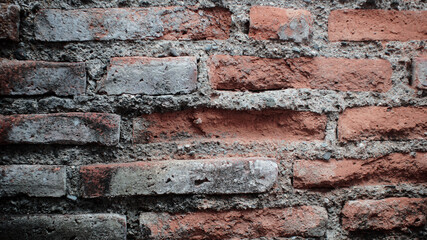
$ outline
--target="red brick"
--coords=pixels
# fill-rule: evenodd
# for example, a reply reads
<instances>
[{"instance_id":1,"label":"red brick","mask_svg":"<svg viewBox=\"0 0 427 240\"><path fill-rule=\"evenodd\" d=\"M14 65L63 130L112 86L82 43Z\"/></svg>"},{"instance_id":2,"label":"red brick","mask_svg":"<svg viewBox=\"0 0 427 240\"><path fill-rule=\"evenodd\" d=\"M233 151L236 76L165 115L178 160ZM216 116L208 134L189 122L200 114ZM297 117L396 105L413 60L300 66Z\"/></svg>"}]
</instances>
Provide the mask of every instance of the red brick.
<instances>
[{"instance_id":1,"label":"red brick","mask_svg":"<svg viewBox=\"0 0 427 240\"><path fill-rule=\"evenodd\" d=\"M413 62L413 67L412 78L413 76L412 82L413 86L414 86L420 89L427 90L427 56L423 56L421 57L415 58Z\"/></svg>"},{"instance_id":2,"label":"red brick","mask_svg":"<svg viewBox=\"0 0 427 240\"><path fill-rule=\"evenodd\" d=\"M325 137L326 116L310 112L301 112L289 110L238 111L232 110L208 109L201 109L197 110L186 110L178 112L158 113L147 115L134 119L133 127L134 143L147 143L171 141L216 140L232 142L237 141L241 142L274 141L287 140L291 141L314 140L321 140Z\"/></svg>"},{"instance_id":3,"label":"red brick","mask_svg":"<svg viewBox=\"0 0 427 240\"><path fill-rule=\"evenodd\" d=\"M329 41L365 41L374 40L397 41L422 40L427 39L427 11L407 11L385 10L377 10L372 9L368 10L336 10L332 11L329 17L328 29Z\"/></svg>"},{"instance_id":4,"label":"red brick","mask_svg":"<svg viewBox=\"0 0 427 240\"><path fill-rule=\"evenodd\" d=\"M309 39L312 29L312 24L313 20L310 12L303 10L296 10L265 6L253 6L250 11L250 25L249 36L255 39L260 40L276 39L285 40L291 40L297 42L301 42Z\"/></svg>"},{"instance_id":5,"label":"red brick","mask_svg":"<svg viewBox=\"0 0 427 240\"><path fill-rule=\"evenodd\" d=\"M40 114L0 116L0 143L4 144L17 143L42 144L81 144L96 143L104 145L113 145L117 144L119 140L120 122L120 116L114 114L98 113L57 113L55 114Z\"/></svg>"},{"instance_id":6,"label":"red brick","mask_svg":"<svg viewBox=\"0 0 427 240\"><path fill-rule=\"evenodd\" d=\"M320 237L324 236L328 219L326 210L324 208L315 206L303 206L280 209L266 209L219 212L197 212L193 213L172 215L165 213L158 213L150 212L140 214L140 220L141 228L150 231L149 239L240 239L265 237L269 238L276 237L299 236L308 237Z\"/></svg>"},{"instance_id":7,"label":"red brick","mask_svg":"<svg viewBox=\"0 0 427 240\"><path fill-rule=\"evenodd\" d=\"M377 59L356 59L322 58L324 57L310 58L280 59L261 58L249 56L239 56L217 55L211 58L209 62L209 76L213 88L220 90L250 90L254 91L293 88L300 88L323 89L346 91L367 91L386 92L392 87L391 78L392 71L391 65L387 60Z\"/></svg>"},{"instance_id":8,"label":"red brick","mask_svg":"<svg viewBox=\"0 0 427 240\"><path fill-rule=\"evenodd\" d=\"M100 40L112 40L116 39L121 40L148 39L181 40L224 39L229 37L231 21L231 15L229 11L221 8L197 9L198 8L176 6L172 7L132 8L85 9L73 10L46 9L39 12L35 19L35 36L37 40L46 41L77 41Z\"/></svg>"},{"instance_id":9,"label":"red brick","mask_svg":"<svg viewBox=\"0 0 427 240\"><path fill-rule=\"evenodd\" d=\"M84 63L61 63L38 61L14 61L4 60L0 62L0 95L39 95L51 93L60 96L81 95L85 93L86 83L86 72Z\"/></svg>"},{"instance_id":10,"label":"red brick","mask_svg":"<svg viewBox=\"0 0 427 240\"><path fill-rule=\"evenodd\" d=\"M308 160L297 160L294 165L294 187L299 188L335 188L352 186L357 185L373 185L382 184L384 185L408 183L427 183L427 153L419 152L413 157L408 154L396 153L376 158L372 158L364 160L360 159L350 159L323 161L319 160L312 161Z\"/></svg>"},{"instance_id":11,"label":"red brick","mask_svg":"<svg viewBox=\"0 0 427 240\"><path fill-rule=\"evenodd\" d=\"M427 136L427 107L398 107L390 109L386 107L362 107L360 108L354 108L346 109L340 116L338 123L338 133L340 141L378 140L397 140L420 139L425 139Z\"/></svg>"},{"instance_id":12,"label":"red brick","mask_svg":"<svg viewBox=\"0 0 427 240\"><path fill-rule=\"evenodd\" d=\"M14 41L18 41L19 39L19 30L20 14L20 10L19 6L16 5L0 4L0 39L9 39Z\"/></svg>"},{"instance_id":13,"label":"red brick","mask_svg":"<svg viewBox=\"0 0 427 240\"><path fill-rule=\"evenodd\" d=\"M344 228L349 231L372 230L391 230L398 229L402 230L411 227L419 227L423 226L427 223L426 219L427 209L427 199L415 198L389 198L381 200L362 200L350 201L346 203L342 211L343 216L342 223Z\"/></svg>"},{"instance_id":14,"label":"red brick","mask_svg":"<svg viewBox=\"0 0 427 240\"><path fill-rule=\"evenodd\" d=\"M277 179L278 173L278 167L276 163L273 159L260 158L237 158L235 159L213 159L191 160L177 160L150 162L141 162L110 164L99 164L83 166L80 169L82 184L82 190L83 196L88 198L101 197L141 195L184 194L222 194L255 193L265 192L272 188Z\"/></svg>"}]
</instances>

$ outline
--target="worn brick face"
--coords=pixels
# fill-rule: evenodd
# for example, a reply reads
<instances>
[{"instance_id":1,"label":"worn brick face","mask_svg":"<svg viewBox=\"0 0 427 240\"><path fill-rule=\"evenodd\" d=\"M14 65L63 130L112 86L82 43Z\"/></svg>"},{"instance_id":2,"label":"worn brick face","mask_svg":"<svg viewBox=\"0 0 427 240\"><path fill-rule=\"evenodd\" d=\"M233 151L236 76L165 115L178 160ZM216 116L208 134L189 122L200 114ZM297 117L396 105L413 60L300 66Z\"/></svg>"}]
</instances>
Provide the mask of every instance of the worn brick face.
<instances>
[{"instance_id":1,"label":"worn brick face","mask_svg":"<svg viewBox=\"0 0 427 240\"><path fill-rule=\"evenodd\" d=\"M19 6L15 5L5 4L0 4L0 39L7 39L15 41L19 41L19 30L20 14L20 10Z\"/></svg>"},{"instance_id":2,"label":"worn brick face","mask_svg":"<svg viewBox=\"0 0 427 240\"><path fill-rule=\"evenodd\" d=\"M230 110L206 109L200 109L198 110L187 110L178 112L162 113L157 113L143 116L134 120L133 129L135 143L159 142L172 141L190 141L194 140L207 141L218 140L231 142L238 141L243 143L261 141L275 141L286 140L290 141L313 140L319 140L323 139L325 135L324 131L326 126L326 116L310 112L300 112L288 110L239 111Z\"/></svg>"},{"instance_id":3,"label":"worn brick face","mask_svg":"<svg viewBox=\"0 0 427 240\"><path fill-rule=\"evenodd\" d=\"M78 214L74 215L64 214L53 214L51 215L5 215L0 217L0 231L1 239L7 240L20 239L45 240L46 239L79 239L96 240L100 239L107 240L116 240L120 239L125 240L127 235L126 222L126 216L115 214Z\"/></svg>"},{"instance_id":4,"label":"worn brick face","mask_svg":"<svg viewBox=\"0 0 427 240\"><path fill-rule=\"evenodd\" d=\"M35 36L37 40L46 41L75 41L108 40L162 39L167 40L191 40L214 39L228 39L231 22L230 12L221 8L200 9L188 7L153 7L151 8L121 8L99 9L66 10L52 9L45 9L39 12L36 17L35 22L36 29Z\"/></svg>"},{"instance_id":5,"label":"worn brick face","mask_svg":"<svg viewBox=\"0 0 427 240\"><path fill-rule=\"evenodd\" d=\"M148 237L155 239L240 239L266 237L268 238L277 237L297 236L312 237L320 237L324 236L328 219L326 210L324 208L315 206L303 206L280 209L266 209L219 212L197 212L193 213L172 215L165 213L158 213L150 212L140 214L140 222L142 229L146 230Z\"/></svg>"},{"instance_id":6,"label":"worn brick face","mask_svg":"<svg viewBox=\"0 0 427 240\"><path fill-rule=\"evenodd\" d=\"M312 24L313 20L310 12L305 10L296 10L265 6L255 6L250 9L250 23L249 36L255 39L260 40L278 39L299 42L305 41L309 39L312 29Z\"/></svg>"},{"instance_id":7,"label":"worn brick face","mask_svg":"<svg viewBox=\"0 0 427 240\"><path fill-rule=\"evenodd\" d=\"M86 72L84 63L59 63L39 61L16 61L2 60L0 63L0 95L32 95L53 94L61 96L81 95L85 93L86 83Z\"/></svg>"},{"instance_id":8,"label":"worn brick face","mask_svg":"<svg viewBox=\"0 0 427 240\"><path fill-rule=\"evenodd\" d=\"M338 123L338 133L340 141L378 140L395 140L418 139L425 139L427 130L427 107L398 107L390 109L386 107L361 107L347 109L341 114Z\"/></svg>"},{"instance_id":9,"label":"worn brick face","mask_svg":"<svg viewBox=\"0 0 427 240\"><path fill-rule=\"evenodd\" d=\"M409 154L396 153L376 158L364 159L349 159L322 161L323 160L297 160L294 165L294 187L299 188L335 188L352 186L357 185L368 185L385 184L390 185L406 183L427 183L427 153L419 152L414 157Z\"/></svg>"},{"instance_id":10,"label":"worn brick face","mask_svg":"<svg viewBox=\"0 0 427 240\"><path fill-rule=\"evenodd\" d=\"M427 55L425 56L419 57L414 59L413 62L412 81L413 86L417 87L419 89L427 90Z\"/></svg>"},{"instance_id":11,"label":"worn brick face","mask_svg":"<svg viewBox=\"0 0 427 240\"><path fill-rule=\"evenodd\" d=\"M191 93L197 88L197 66L195 57L179 57L159 58L137 57L125 57L123 58L112 58L108 70L107 76L105 80L102 84L101 91L111 95L117 95L125 93L132 94L163 95L168 94Z\"/></svg>"},{"instance_id":12,"label":"worn brick face","mask_svg":"<svg viewBox=\"0 0 427 240\"><path fill-rule=\"evenodd\" d=\"M82 192L84 197L98 197L142 195L181 194L224 194L247 193L256 193L268 191L276 181L278 168L276 163L272 159L252 158L247 159L224 159L202 160L175 160L155 162L142 162L111 164L100 164L84 166L80 168L82 183Z\"/></svg>"},{"instance_id":13,"label":"worn brick face","mask_svg":"<svg viewBox=\"0 0 427 240\"><path fill-rule=\"evenodd\" d=\"M0 196L15 196L21 194L37 197L60 197L66 194L66 171L65 166L31 165L6 165L4 166L0 166Z\"/></svg>"},{"instance_id":14,"label":"worn brick face","mask_svg":"<svg viewBox=\"0 0 427 240\"><path fill-rule=\"evenodd\" d=\"M117 144L119 140L120 122L120 116L114 114L96 113L58 113L56 114L45 114L13 115L8 116L0 115L0 143L4 144L17 143L42 144L84 144L95 143L105 145L113 145Z\"/></svg>"},{"instance_id":15,"label":"worn brick face","mask_svg":"<svg viewBox=\"0 0 427 240\"><path fill-rule=\"evenodd\" d=\"M350 201L346 203L342 211L342 223L344 228L349 231L372 230L385 230L406 229L410 227L417 227L424 226L427 222L427 199L401 197L403 198L389 198L381 200L362 200Z\"/></svg>"},{"instance_id":16,"label":"worn brick face","mask_svg":"<svg viewBox=\"0 0 427 240\"><path fill-rule=\"evenodd\" d=\"M320 57L312 58L278 59L261 58L249 56L239 56L218 55L211 57L209 63L209 77L212 87L219 90L249 90L253 91L268 90L291 88L304 88L349 91L367 91L386 92L392 87L391 78L392 71L391 65L387 60L377 59L351 59L329 58Z\"/></svg>"},{"instance_id":17,"label":"worn brick face","mask_svg":"<svg viewBox=\"0 0 427 240\"><path fill-rule=\"evenodd\" d=\"M385 10L377 10L373 9L365 10L336 10L332 11L329 17L328 28L329 41L362 41L377 40L398 41L421 40L427 39L427 33L426 29L427 23L427 11L407 11Z\"/></svg>"},{"instance_id":18,"label":"worn brick face","mask_svg":"<svg viewBox=\"0 0 427 240\"><path fill-rule=\"evenodd\" d=\"M264 240L327 239L427 239L427 0L293 0L190 0L0 0L0 240L162 239L225 240L256 239Z\"/></svg>"}]
</instances>

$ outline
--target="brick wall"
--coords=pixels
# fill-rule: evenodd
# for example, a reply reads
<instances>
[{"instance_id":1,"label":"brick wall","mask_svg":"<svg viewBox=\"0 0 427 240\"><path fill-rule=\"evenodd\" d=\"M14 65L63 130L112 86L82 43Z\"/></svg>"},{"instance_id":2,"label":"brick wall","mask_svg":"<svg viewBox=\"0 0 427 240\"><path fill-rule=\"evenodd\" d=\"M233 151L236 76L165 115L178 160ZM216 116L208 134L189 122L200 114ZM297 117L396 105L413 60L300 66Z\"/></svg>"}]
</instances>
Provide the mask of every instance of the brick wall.
<instances>
[{"instance_id":1,"label":"brick wall","mask_svg":"<svg viewBox=\"0 0 427 240\"><path fill-rule=\"evenodd\" d=\"M50 1L0 0L0 239L366 239L425 239L427 233L427 2L418 0L292 1L265 0L191 1L92 0Z\"/></svg>"}]
</instances>

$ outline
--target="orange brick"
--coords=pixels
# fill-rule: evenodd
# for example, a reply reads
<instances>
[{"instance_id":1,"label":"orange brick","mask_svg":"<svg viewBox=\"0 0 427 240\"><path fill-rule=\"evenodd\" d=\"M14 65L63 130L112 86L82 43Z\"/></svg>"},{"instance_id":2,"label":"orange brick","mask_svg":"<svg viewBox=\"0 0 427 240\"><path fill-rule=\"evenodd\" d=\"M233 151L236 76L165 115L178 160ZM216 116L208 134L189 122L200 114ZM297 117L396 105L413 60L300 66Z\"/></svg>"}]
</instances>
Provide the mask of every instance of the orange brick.
<instances>
[{"instance_id":1,"label":"orange brick","mask_svg":"<svg viewBox=\"0 0 427 240\"><path fill-rule=\"evenodd\" d=\"M371 9L367 10L336 10L332 11L329 17L328 29L329 41L368 41L373 40L396 41L423 40L427 39L427 32L426 28L427 24L427 11L407 11L385 10L378 10Z\"/></svg>"},{"instance_id":2,"label":"orange brick","mask_svg":"<svg viewBox=\"0 0 427 240\"><path fill-rule=\"evenodd\" d=\"M320 57L314 58L274 59L245 56L216 55L212 57L209 62L209 76L212 87L218 90L250 90L254 91L293 88L304 88L334 90L345 91L367 91L386 92L392 87L391 78L392 71L391 65L387 60L377 59L351 59L329 58Z\"/></svg>"},{"instance_id":3,"label":"orange brick","mask_svg":"<svg viewBox=\"0 0 427 240\"><path fill-rule=\"evenodd\" d=\"M427 130L427 107L397 107L389 110L387 107L361 107L347 109L341 114L338 123L338 133L340 141L380 140L396 140L419 139L425 139Z\"/></svg>"}]
</instances>

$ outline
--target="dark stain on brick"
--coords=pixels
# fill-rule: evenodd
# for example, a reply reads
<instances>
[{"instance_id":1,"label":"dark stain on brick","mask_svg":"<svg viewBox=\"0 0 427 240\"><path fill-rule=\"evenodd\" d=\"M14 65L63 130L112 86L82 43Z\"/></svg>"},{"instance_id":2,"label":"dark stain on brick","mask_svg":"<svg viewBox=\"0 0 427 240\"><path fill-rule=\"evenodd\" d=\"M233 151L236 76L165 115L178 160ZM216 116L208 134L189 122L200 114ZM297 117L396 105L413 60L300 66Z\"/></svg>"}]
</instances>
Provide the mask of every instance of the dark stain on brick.
<instances>
[{"instance_id":1,"label":"dark stain on brick","mask_svg":"<svg viewBox=\"0 0 427 240\"><path fill-rule=\"evenodd\" d=\"M28 71L32 71L36 68L36 64L33 62L24 62L20 65L14 64L10 62L5 62L7 63L0 63L0 95L9 95L14 89L22 84L24 77Z\"/></svg>"},{"instance_id":2,"label":"dark stain on brick","mask_svg":"<svg viewBox=\"0 0 427 240\"><path fill-rule=\"evenodd\" d=\"M9 133L13 126L20 122L21 120L22 119L18 116L13 115L9 116L4 116L0 115L0 144L6 144L10 141L8 141L9 137L8 138Z\"/></svg>"},{"instance_id":3,"label":"dark stain on brick","mask_svg":"<svg viewBox=\"0 0 427 240\"><path fill-rule=\"evenodd\" d=\"M98 140L102 142L108 142L111 137L111 133L115 131L115 130L119 128L119 121L113 117L114 115L98 113L85 113L84 117L82 119L83 122L92 129L96 130Z\"/></svg>"},{"instance_id":4,"label":"dark stain on brick","mask_svg":"<svg viewBox=\"0 0 427 240\"><path fill-rule=\"evenodd\" d=\"M97 166L96 165L92 166L82 167L80 170L82 195L85 197L100 197L104 196L109 193L110 186L111 180L115 173L116 169L104 166Z\"/></svg>"},{"instance_id":5,"label":"dark stain on brick","mask_svg":"<svg viewBox=\"0 0 427 240\"><path fill-rule=\"evenodd\" d=\"M20 11L19 7L15 5L4 5L0 7L0 39L4 39L6 38L14 41L18 41L19 39L19 35L18 33L20 17L19 13Z\"/></svg>"}]
</instances>

